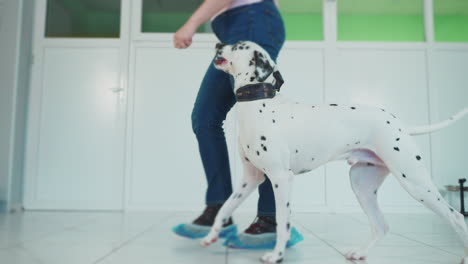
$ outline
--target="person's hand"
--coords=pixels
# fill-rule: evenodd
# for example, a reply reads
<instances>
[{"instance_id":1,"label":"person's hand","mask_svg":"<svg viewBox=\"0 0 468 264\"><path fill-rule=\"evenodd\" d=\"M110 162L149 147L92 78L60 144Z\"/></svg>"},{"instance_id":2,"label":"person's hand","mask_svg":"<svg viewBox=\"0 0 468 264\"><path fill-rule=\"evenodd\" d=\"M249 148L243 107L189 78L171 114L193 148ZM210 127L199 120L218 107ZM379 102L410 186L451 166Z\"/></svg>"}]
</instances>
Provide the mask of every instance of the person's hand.
<instances>
[{"instance_id":1,"label":"person's hand","mask_svg":"<svg viewBox=\"0 0 468 264\"><path fill-rule=\"evenodd\" d=\"M182 49L188 48L192 43L192 38L196 31L196 27L194 27L191 23L187 23L179 29L175 34L173 39L174 45L175 48Z\"/></svg>"}]
</instances>

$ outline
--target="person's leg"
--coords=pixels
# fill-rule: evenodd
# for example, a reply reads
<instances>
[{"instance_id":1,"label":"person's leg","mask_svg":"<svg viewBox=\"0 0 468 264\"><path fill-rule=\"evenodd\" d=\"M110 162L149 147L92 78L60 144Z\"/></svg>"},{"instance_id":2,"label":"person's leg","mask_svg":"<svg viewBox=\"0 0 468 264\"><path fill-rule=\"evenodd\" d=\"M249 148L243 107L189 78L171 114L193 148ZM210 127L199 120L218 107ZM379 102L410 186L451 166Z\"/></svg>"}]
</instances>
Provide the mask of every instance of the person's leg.
<instances>
[{"instance_id":1,"label":"person's leg","mask_svg":"<svg viewBox=\"0 0 468 264\"><path fill-rule=\"evenodd\" d=\"M235 99L229 75L221 71L217 70L210 64L202 82L196 99L192 113L192 127L197 139L199 147L199 151L204 169L208 185L206 193L205 200L207 206L201 215L191 223L181 224L173 227L173 231L178 235L189 238L200 238L205 236L209 231L219 210L224 202L228 199L232 192L231 179L228 152L222 124L225 119L227 114L235 102ZM225 224L221 232L220 237L227 237L237 233L237 228L230 218Z\"/></svg>"},{"instance_id":2,"label":"person's leg","mask_svg":"<svg viewBox=\"0 0 468 264\"><path fill-rule=\"evenodd\" d=\"M279 53L285 41L285 31L283 22L280 14L273 2L266 2L261 5L256 7L255 10L257 14L254 19L253 28L251 32L250 40L254 41L267 51L272 59L276 62ZM275 210L275 201L274 194L270 180L268 178L259 188L258 216L274 217L276 213Z\"/></svg>"},{"instance_id":3,"label":"person's leg","mask_svg":"<svg viewBox=\"0 0 468 264\"><path fill-rule=\"evenodd\" d=\"M192 114L192 126L198 142L199 150L205 173L208 185L205 199L207 205L215 205L224 203L232 193L232 188L228 152L224 131L222 126L227 114L234 104L235 100L229 75L216 69L211 63L203 80L195 102Z\"/></svg>"}]
</instances>

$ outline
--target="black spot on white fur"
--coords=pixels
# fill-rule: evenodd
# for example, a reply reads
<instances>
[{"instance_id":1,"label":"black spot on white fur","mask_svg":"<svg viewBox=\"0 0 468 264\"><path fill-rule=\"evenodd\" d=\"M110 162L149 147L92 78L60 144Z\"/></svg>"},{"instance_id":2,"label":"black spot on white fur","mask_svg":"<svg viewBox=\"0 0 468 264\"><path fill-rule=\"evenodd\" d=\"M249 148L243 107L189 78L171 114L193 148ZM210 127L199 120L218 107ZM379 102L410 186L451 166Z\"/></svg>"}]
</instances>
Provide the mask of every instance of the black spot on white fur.
<instances>
[{"instance_id":1,"label":"black spot on white fur","mask_svg":"<svg viewBox=\"0 0 468 264\"><path fill-rule=\"evenodd\" d=\"M417 155L416 158L417 160L421 160L421 156Z\"/></svg>"},{"instance_id":2,"label":"black spot on white fur","mask_svg":"<svg viewBox=\"0 0 468 264\"><path fill-rule=\"evenodd\" d=\"M264 141L266 141L266 137L265 136L261 136L261 140Z\"/></svg>"},{"instance_id":3,"label":"black spot on white fur","mask_svg":"<svg viewBox=\"0 0 468 264\"><path fill-rule=\"evenodd\" d=\"M396 151L400 151L399 147L394 147L395 152Z\"/></svg>"}]
</instances>

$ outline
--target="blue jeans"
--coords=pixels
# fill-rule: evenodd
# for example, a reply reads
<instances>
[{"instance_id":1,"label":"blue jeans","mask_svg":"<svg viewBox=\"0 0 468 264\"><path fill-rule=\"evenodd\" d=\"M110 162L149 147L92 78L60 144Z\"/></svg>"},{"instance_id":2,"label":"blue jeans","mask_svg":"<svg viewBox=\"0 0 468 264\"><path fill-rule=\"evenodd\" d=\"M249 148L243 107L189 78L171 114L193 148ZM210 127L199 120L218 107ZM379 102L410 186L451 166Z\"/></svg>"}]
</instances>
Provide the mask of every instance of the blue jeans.
<instances>
[{"instance_id":1,"label":"blue jeans","mask_svg":"<svg viewBox=\"0 0 468 264\"><path fill-rule=\"evenodd\" d=\"M206 204L211 205L224 203L232 193L232 187L228 153L224 132L222 126L228 112L236 102L232 84L231 77L225 72L215 69L211 61L208 69L201 84L192 113L192 127L198 141L200 153L208 184L206 195ZM220 41L227 44L233 44L242 40L247 40L255 42L263 47L275 61L285 40L285 33L283 21L277 8L271 0L261 2L232 9L221 14L212 21L212 29ZM267 216L275 216L274 194L272 189L271 182L267 179L259 188L258 215Z\"/></svg>"}]
</instances>

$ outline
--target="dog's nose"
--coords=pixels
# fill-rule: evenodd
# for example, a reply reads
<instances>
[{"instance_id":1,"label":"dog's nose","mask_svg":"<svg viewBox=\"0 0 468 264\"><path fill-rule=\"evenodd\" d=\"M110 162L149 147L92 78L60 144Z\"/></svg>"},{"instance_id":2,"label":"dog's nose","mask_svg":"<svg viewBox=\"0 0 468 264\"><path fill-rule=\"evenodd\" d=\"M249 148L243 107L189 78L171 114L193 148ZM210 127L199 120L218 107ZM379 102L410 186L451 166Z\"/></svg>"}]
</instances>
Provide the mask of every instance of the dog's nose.
<instances>
[{"instance_id":1,"label":"dog's nose","mask_svg":"<svg viewBox=\"0 0 468 264\"><path fill-rule=\"evenodd\" d=\"M219 50L223 48L223 47L227 45L223 43L217 43L216 45L216 49Z\"/></svg>"}]
</instances>

